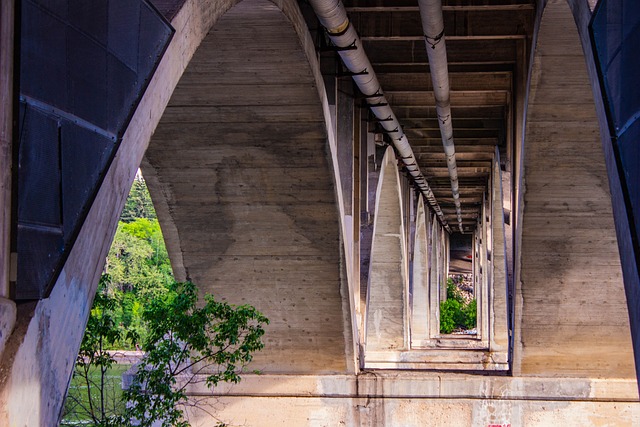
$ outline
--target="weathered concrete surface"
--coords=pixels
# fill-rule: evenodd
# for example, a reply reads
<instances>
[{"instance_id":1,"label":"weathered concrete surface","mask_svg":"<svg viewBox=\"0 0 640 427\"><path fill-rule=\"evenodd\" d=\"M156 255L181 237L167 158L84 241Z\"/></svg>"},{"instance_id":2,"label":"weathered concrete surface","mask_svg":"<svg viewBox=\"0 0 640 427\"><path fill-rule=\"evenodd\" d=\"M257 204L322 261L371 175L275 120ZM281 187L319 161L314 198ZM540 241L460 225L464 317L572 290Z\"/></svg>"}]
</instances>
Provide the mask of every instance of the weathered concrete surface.
<instances>
[{"instance_id":1,"label":"weathered concrete surface","mask_svg":"<svg viewBox=\"0 0 640 427\"><path fill-rule=\"evenodd\" d=\"M564 1L548 1L542 18L534 60L529 98L525 147L525 177L526 189L522 231L520 302L517 309L521 315L521 324L516 326L519 336L514 371L525 375L635 378L627 310L606 172L591 88L580 43L571 11Z\"/></svg>"},{"instance_id":2,"label":"weathered concrete surface","mask_svg":"<svg viewBox=\"0 0 640 427\"><path fill-rule=\"evenodd\" d=\"M491 250L491 260L492 272L489 294L489 313L490 347L492 351L501 352L502 360L506 361L509 349L509 335L507 318L508 314L508 283L504 217L503 212L503 196L502 179L499 158L499 152L497 148L493 165L491 193L491 225L492 229Z\"/></svg>"},{"instance_id":3,"label":"weathered concrete surface","mask_svg":"<svg viewBox=\"0 0 640 427\"><path fill-rule=\"evenodd\" d=\"M206 409L214 412L221 420L251 426L368 426L472 426L485 427L492 424L518 426L595 426L600 425L635 426L640 420L640 406L634 380L613 380L605 381L580 379L487 377L458 374L441 375L423 372L407 373L377 371L358 375L322 376L245 376L240 384L220 389ZM216 425L208 414L195 412L192 419L204 426ZM198 394L200 390L192 388L191 392Z\"/></svg>"},{"instance_id":4,"label":"weathered concrete surface","mask_svg":"<svg viewBox=\"0 0 640 427\"><path fill-rule=\"evenodd\" d=\"M3 353L7 342L14 328L16 319L16 304L11 300L4 298L0 298L0 357Z\"/></svg>"},{"instance_id":5,"label":"weathered concrete surface","mask_svg":"<svg viewBox=\"0 0 640 427\"><path fill-rule=\"evenodd\" d=\"M234 304L253 304L271 320L265 335L266 347L253 359L252 368L266 372L299 373L346 372L352 344L349 311L342 308L348 296L341 277L340 223L324 114L311 61L299 34L305 23L287 1L288 11L266 0L245 0L226 13L213 27L198 49L176 89L147 151L142 173L150 177L151 196L167 207L158 212L177 276L195 281L200 290Z\"/></svg>"},{"instance_id":6,"label":"weathered concrete surface","mask_svg":"<svg viewBox=\"0 0 640 427\"><path fill-rule=\"evenodd\" d=\"M383 158L377 192L368 289L367 294L366 329L366 351L399 350L408 349L408 321L407 317L408 287L405 230L403 218L400 183L395 152L389 146Z\"/></svg>"}]
</instances>

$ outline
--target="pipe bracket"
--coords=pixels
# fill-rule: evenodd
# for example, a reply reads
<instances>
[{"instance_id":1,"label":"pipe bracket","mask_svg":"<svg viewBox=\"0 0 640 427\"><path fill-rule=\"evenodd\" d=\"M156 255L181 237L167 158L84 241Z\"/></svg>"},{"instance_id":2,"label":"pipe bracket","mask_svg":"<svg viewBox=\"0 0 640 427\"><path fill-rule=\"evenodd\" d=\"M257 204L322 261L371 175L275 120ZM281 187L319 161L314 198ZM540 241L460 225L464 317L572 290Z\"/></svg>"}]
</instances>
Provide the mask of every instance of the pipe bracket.
<instances>
[{"instance_id":1,"label":"pipe bracket","mask_svg":"<svg viewBox=\"0 0 640 427\"><path fill-rule=\"evenodd\" d=\"M369 73L366 69L365 70L358 72L344 71L336 73L336 76L339 77L350 77L362 75L368 75Z\"/></svg>"},{"instance_id":2,"label":"pipe bracket","mask_svg":"<svg viewBox=\"0 0 640 427\"><path fill-rule=\"evenodd\" d=\"M426 43L430 45L432 49L435 49L436 45L440 43L443 39L444 35L444 27L443 29L439 34L434 37L429 36L425 34L424 37L426 41Z\"/></svg>"}]
</instances>

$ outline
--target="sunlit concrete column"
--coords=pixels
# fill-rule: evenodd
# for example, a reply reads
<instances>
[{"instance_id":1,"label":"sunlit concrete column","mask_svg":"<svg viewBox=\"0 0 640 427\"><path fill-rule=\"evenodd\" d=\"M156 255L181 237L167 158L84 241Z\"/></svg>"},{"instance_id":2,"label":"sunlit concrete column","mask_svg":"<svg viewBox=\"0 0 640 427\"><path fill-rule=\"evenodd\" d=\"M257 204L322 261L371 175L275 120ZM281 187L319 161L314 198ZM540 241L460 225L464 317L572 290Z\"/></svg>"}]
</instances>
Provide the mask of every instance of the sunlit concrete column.
<instances>
[{"instance_id":1,"label":"sunlit concrete column","mask_svg":"<svg viewBox=\"0 0 640 427\"><path fill-rule=\"evenodd\" d=\"M419 344L419 340L425 340L429 339L429 319L430 315L429 292L429 270L428 247L427 237L428 233L428 219L429 215L425 211L424 202L422 196L420 196L416 213L416 218L415 241L413 263L413 290L411 328L411 340L412 346Z\"/></svg>"},{"instance_id":2,"label":"sunlit concrete column","mask_svg":"<svg viewBox=\"0 0 640 427\"><path fill-rule=\"evenodd\" d=\"M429 266L430 272L429 295L429 299L430 305L434 307L430 312L429 332L431 337L437 336L440 330L439 326L440 308L440 302L445 300L441 299L440 288L438 280L438 231L440 226L434 213L431 217L431 221L429 243L430 264Z\"/></svg>"},{"instance_id":3,"label":"sunlit concrete column","mask_svg":"<svg viewBox=\"0 0 640 427\"><path fill-rule=\"evenodd\" d=\"M507 308L508 298L507 262L503 205L503 198L502 179L500 165L499 152L496 146L496 152L493 164L491 192L492 196L491 209L492 241L492 282L490 286L490 317L489 321L491 326L490 343L492 351L501 352L501 362L507 363L508 339Z\"/></svg>"},{"instance_id":4,"label":"sunlit concrete column","mask_svg":"<svg viewBox=\"0 0 640 427\"><path fill-rule=\"evenodd\" d=\"M408 294L408 283L405 274L406 254L399 175L397 170L395 154L392 148L388 148L383 159L378 187L372 247L366 323L367 351L394 350L405 349L408 344L406 338L407 331L405 313L405 300Z\"/></svg>"}]
</instances>

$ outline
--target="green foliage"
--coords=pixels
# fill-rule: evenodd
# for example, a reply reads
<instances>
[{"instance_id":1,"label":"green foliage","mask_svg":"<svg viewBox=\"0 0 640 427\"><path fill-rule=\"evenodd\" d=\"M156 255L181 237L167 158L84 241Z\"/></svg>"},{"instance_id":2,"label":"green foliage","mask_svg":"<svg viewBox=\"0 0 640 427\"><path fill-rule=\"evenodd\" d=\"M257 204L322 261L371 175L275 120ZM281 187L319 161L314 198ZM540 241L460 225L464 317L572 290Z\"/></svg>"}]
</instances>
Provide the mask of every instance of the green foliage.
<instances>
[{"instance_id":1,"label":"green foliage","mask_svg":"<svg viewBox=\"0 0 640 427\"><path fill-rule=\"evenodd\" d=\"M448 299L445 301L441 302L440 309L440 332L445 334L449 334L456 328L458 324L456 320L461 312L460 303L454 299Z\"/></svg>"},{"instance_id":2,"label":"green foliage","mask_svg":"<svg viewBox=\"0 0 640 427\"><path fill-rule=\"evenodd\" d=\"M464 308L464 314L465 320L464 325L466 329L472 329L476 327L477 321L477 303L475 298Z\"/></svg>"},{"instance_id":3,"label":"green foliage","mask_svg":"<svg viewBox=\"0 0 640 427\"><path fill-rule=\"evenodd\" d=\"M106 262L104 274L97 292L77 361L61 425L83 425L105 427L132 425L149 426L153 421L161 420L164 426L188 426L180 408L189 403L183 390L201 370L207 371L206 385L211 388L221 382L239 382L241 369L252 359L252 353L262 348L263 325L269 321L253 307L244 305L237 307L215 301L212 296L206 296L204 306L198 309L195 286L190 283L175 283L161 231L144 181L135 179ZM145 353L132 386L124 392L120 389L120 379L113 375L119 369L107 349L127 349L137 347L137 342L143 342Z\"/></svg>"},{"instance_id":4,"label":"green foliage","mask_svg":"<svg viewBox=\"0 0 640 427\"><path fill-rule=\"evenodd\" d=\"M143 179L136 178L133 183L127 200L121 214L120 220L126 223L131 222L139 218L155 219L156 215L148 189Z\"/></svg>"},{"instance_id":5,"label":"green foliage","mask_svg":"<svg viewBox=\"0 0 640 427\"><path fill-rule=\"evenodd\" d=\"M447 300L440 303L440 332L444 334L449 334L458 328L467 329L472 329L476 327L477 309L477 304L475 298L467 304L461 292L450 277L447 281Z\"/></svg>"},{"instance_id":6,"label":"green foliage","mask_svg":"<svg viewBox=\"0 0 640 427\"><path fill-rule=\"evenodd\" d=\"M205 306L197 309L197 298L195 286L189 282L172 284L168 293L163 297L154 299L144 310L143 318L149 326L149 332L144 345L145 354L133 383L123 394L128 403L126 411L120 421L124 423L135 419L141 427L150 426L154 420L161 420L163 427L177 426L184 427L190 425L183 418L182 406L188 403L185 388L198 373L207 372L206 383L209 388L221 382L239 382L241 369L252 360L252 353L263 348L261 338L264 333L263 325L268 323L267 319L254 308L246 305L235 307L225 303L215 301L212 296L205 296ZM177 383L181 375L187 380Z\"/></svg>"},{"instance_id":7,"label":"green foliage","mask_svg":"<svg viewBox=\"0 0 640 427\"><path fill-rule=\"evenodd\" d=\"M164 288L173 280L170 263L159 224L157 219L152 220L141 218L128 223L120 222L107 258L105 270L111 277L110 290L132 291L143 297L154 297L164 292Z\"/></svg>"},{"instance_id":8,"label":"green foliage","mask_svg":"<svg viewBox=\"0 0 640 427\"><path fill-rule=\"evenodd\" d=\"M105 285L107 291L117 302L114 314L115 321L122 334L132 329L143 339L147 333L142 320L143 307L146 301L164 295L173 278L169 258L165 247L161 230L157 219L139 218L127 223L120 222L106 261L105 270L109 275L108 279ZM118 340L110 348L133 348L133 344Z\"/></svg>"},{"instance_id":9,"label":"green foliage","mask_svg":"<svg viewBox=\"0 0 640 427\"><path fill-rule=\"evenodd\" d=\"M123 392L109 393L106 382L107 372L113 370L114 360L106 350L104 344L113 344L124 338L114 322L113 314L117 304L102 285L96 297L74 373L87 386L82 390L72 389L67 399L65 414L62 425L82 424L99 427L110 427L130 425L149 427L159 419L164 427L188 427L189 423L183 419L183 408L190 403L184 391L200 372L206 372L206 385L210 388L222 382L239 383L242 368L252 360L252 354L263 348L264 325L269 321L253 307L246 305L236 307L217 301L210 295L205 296L205 305L199 308L195 284L173 282L166 294L149 301L141 317L149 333L144 344L145 352L131 386Z\"/></svg>"},{"instance_id":10,"label":"green foliage","mask_svg":"<svg viewBox=\"0 0 640 427\"><path fill-rule=\"evenodd\" d=\"M114 381L113 376L108 374L114 369L115 361L107 349L117 343L127 339L116 326L115 316L117 301L106 292L106 284L109 276L103 276L97 292L77 359L72 382L76 387L71 387L65 403L65 418L61 425L74 425L78 422L90 421L90 425L104 427L118 425L113 423L114 416L121 413L125 409L121 399L120 381Z\"/></svg>"}]
</instances>

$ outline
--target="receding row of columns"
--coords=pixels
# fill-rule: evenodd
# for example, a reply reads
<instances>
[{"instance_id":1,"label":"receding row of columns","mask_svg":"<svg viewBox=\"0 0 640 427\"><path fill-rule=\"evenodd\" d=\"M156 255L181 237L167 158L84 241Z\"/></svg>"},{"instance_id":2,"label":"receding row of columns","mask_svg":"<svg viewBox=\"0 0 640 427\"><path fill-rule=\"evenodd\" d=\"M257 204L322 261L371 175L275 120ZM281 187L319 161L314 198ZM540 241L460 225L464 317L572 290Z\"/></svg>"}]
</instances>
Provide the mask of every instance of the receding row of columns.
<instances>
[{"instance_id":1,"label":"receding row of columns","mask_svg":"<svg viewBox=\"0 0 640 427\"><path fill-rule=\"evenodd\" d=\"M507 325L508 313L506 252L501 175L499 153L496 149L493 166L473 237L474 256L473 263L474 296L477 300L478 322L475 334L451 335L440 334L440 303L447 298L446 289L450 257L449 235L420 197L416 197L398 170L396 154L388 147L381 162L376 197L371 255L364 313L365 337L364 368L403 368L433 366L439 369L477 369L508 370L509 333ZM416 215L407 215L407 209L414 211ZM469 349L477 351L470 354Z\"/></svg>"}]
</instances>

